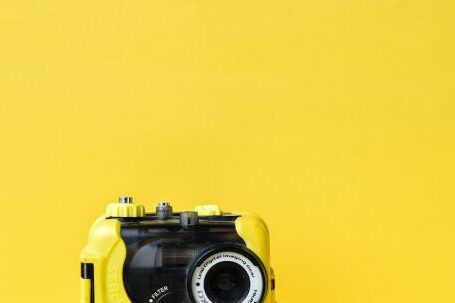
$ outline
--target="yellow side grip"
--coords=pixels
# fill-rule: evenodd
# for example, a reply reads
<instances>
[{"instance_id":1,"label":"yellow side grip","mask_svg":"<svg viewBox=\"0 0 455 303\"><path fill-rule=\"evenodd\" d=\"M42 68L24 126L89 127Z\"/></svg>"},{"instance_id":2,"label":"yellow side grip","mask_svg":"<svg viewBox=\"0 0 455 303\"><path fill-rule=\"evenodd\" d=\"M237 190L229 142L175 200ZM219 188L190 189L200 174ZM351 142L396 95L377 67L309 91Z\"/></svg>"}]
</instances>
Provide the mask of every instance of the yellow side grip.
<instances>
[{"instance_id":1,"label":"yellow side grip","mask_svg":"<svg viewBox=\"0 0 455 303\"><path fill-rule=\"evenodd\" d=\"M81 297L81 303L90 303L91 301L91 282L89 279L85 279L81 278Z\"/></svg>"},{"instance_id":2,"label":"yellow side grip","mask_svg":"<svg viewBox=\"0 0 455 303\"><path fill-rule=\"evenodd\" d=\"M274 279L274 274L270 266L270 247L269 232L267 227L263 220L257 215L252 213L240 212L241 216L236 219L235 226L238 234L245 242L248 248L256 254L261 260L266 268L268 280L268 289L263 303L275 303Z\"/></svg>"}]
</instances>

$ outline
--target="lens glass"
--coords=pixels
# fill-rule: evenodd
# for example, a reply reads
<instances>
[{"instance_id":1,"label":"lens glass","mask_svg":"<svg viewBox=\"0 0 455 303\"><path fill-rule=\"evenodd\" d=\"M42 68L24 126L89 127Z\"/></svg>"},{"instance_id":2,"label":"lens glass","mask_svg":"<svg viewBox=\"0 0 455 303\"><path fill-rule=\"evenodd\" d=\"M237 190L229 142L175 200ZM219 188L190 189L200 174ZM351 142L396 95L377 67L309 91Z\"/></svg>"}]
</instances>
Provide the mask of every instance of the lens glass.
<instances>
[{"instance_id":1,"label":"lens glass","mask_svg":"<svg viewBox=\"0 0 455 303\"><path fill-rule=\"evenodd\" d=\"M242 302L248 294L250 290L250 280L247 272L239 265L233 262L220 262L211 268L207 273L204 283L205 292L210 300L215 303L233 303Z\"/></svg>"}]
</instances>

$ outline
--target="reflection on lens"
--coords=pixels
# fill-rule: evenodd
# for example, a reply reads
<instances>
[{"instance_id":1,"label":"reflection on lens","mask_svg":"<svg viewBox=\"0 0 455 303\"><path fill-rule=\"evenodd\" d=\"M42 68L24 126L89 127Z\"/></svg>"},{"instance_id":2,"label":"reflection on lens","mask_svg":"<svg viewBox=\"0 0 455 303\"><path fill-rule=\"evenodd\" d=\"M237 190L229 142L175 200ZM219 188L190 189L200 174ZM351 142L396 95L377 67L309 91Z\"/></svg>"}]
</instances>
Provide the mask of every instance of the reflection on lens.
<instances>
[{"instance_id":1,"label":"reflection on lens","mask_svg":"<svg viewBox=\"0 0 455 303\"><path fill-rule=\"evenodd\" d=\"M204 287L208 297L212 302L221 303L233 303L242 302L248 294L250 289L250 280L246 271L238 264L231 262L221 262L212 267L207 274L204 284Z\"/></svg>"}]
</instances>

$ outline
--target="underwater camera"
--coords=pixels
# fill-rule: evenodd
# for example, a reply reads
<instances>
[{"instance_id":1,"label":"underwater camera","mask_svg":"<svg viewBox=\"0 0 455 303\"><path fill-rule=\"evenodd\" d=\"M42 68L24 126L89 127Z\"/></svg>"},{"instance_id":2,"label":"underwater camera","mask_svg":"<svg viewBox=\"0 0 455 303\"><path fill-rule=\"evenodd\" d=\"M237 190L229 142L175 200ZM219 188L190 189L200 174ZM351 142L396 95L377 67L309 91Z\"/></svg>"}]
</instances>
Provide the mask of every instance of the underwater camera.
<instances>
[{"instance_id":1,"label":"underwater camera","mask_svg":"<svg viewBox=\"0 0 455 303\"><path fill-rule=\"evenodd\" d=\"M202 205L195 207L194 211L174 212L170 203L158 203L155 213L146 213L143 205L133 203L132 197L121 197L119 203L112 203L107 206L106 214L97 219L90 231L88 243L81 253L81 287L82 303L274 303L275 279L270 263L269 233L265 222L254 214L223 212L217 205Z\"/></svg>"}]
</instances>

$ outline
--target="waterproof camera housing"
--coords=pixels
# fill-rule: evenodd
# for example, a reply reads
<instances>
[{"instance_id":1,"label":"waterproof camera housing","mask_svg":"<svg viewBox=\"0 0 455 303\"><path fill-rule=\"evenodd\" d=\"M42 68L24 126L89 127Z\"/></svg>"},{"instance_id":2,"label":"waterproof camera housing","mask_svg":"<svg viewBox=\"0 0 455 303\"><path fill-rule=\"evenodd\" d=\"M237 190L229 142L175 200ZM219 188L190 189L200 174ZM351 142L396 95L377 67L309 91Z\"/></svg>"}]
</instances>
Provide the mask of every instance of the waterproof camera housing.
<instances>
[{"instance_id":1,"label":"waterproof camera housing","mask_svg":"<svg viewBox=\"0 0 455 303\"><path fill-rule=\"evenodd\" d=\"M254 214L240 213L225 213L216 205L199 205L192 211L174 212L169 203L159 203L154 213L146 213L143 205L133 203L131 197L121 197L119 203L109 203L105 214L96 220L90 231L88 243L81 253L81 287L82 303L275 303L275 279L270 263L269 233L265 222Z\"/></svg>"}]
</instances>

